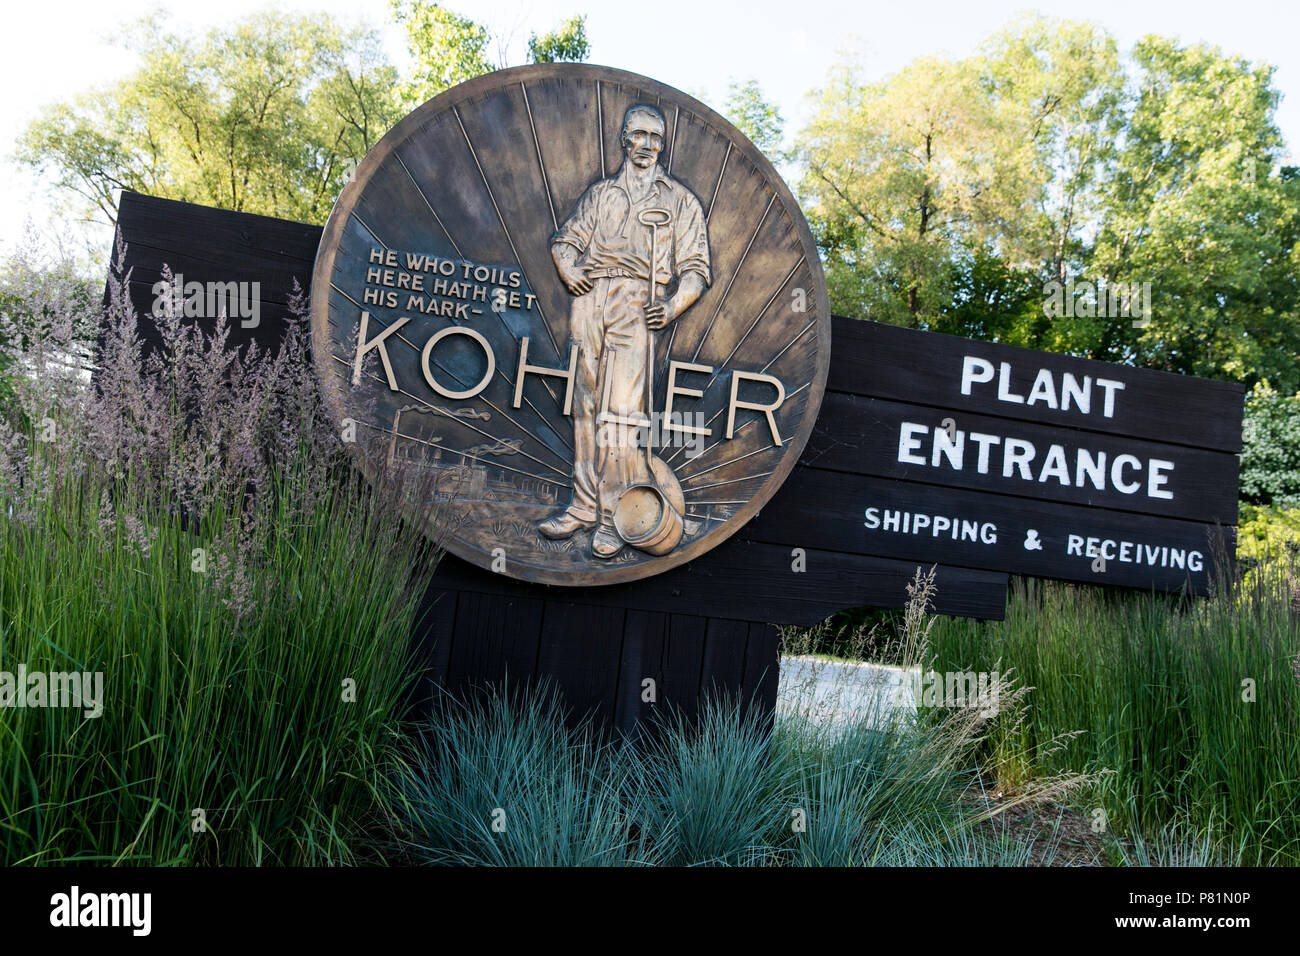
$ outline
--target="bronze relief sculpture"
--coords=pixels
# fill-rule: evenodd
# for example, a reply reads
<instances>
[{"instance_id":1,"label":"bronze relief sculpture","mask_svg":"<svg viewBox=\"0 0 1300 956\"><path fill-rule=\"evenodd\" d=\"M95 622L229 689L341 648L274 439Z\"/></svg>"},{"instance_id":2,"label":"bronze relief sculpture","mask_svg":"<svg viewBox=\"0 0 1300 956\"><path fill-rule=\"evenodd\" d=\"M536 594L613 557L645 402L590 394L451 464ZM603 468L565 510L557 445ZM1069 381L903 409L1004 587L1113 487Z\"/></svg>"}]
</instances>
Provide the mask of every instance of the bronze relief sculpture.
<instances>
[{"instance_id":1,"label":"bronze relief sculpture","mask_svg":"<svg viewBox=\"0 0 1300 956\"><path fill-rule=\"evenodd\" d=\"M323 392L342 429L351 426L356 463L373 479L384 468L424 475L447 548L465 559L513 576L555 584L587 585L636 579L678 565L729 537L775 492L803 449L820 404L829 356L830 313L816 247L795 202L768 162L726 121L686 95L648 79L598 66L558 64L499 71L449 90L409 115L372 150L337 203L322 240L311 290L314 356Z\"/></svg>"},{"instance_id":2,"label":"bronze relief sculpture","mask_svg":"<svg viewBox=\"0 0 1300 956\"><path fill-rule=\"evenodd\" d=\"M552 539L565 539L581 528L593 529L592 554L607 559L625 545L613 520L628 489L657 490L652 460L635 454L632 430L643 420L653 430L650 379L653 371L654 337L691 307L710 281L707 225L700 203L685 185L672 179L659 164L667 124L656 107L640 103L627 109L620 139L625 159L616 173L591 185L555 236L551 249L558 273L575 299L570 312L570 338L579 347L574 411L574 464L572 497L565 510L538 525L541 533ZM674 505L667 498L645 493L645 504L663 514ZM673 536L680 538L680 513ZM670 283L677 287L673 295L667 293Z\"/></svg>"}]
</instances>

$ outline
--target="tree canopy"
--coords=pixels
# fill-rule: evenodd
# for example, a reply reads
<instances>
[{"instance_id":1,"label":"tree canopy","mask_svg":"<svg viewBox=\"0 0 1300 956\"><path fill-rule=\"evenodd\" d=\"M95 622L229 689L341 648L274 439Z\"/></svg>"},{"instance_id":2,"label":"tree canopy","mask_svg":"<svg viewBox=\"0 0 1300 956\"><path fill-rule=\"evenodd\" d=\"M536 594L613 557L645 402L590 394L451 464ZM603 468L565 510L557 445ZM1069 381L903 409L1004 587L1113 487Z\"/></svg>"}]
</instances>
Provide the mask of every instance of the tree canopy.
<instances>
[{"instance_id":1,"label":"tree canopy","mask_svg":"<svg viewBox=\"0 0 1300 956\"><path fill-rule=\"evenodd\" d=\"M401 114L392 91L398 75L382 54L375 31L342 29L326 16L261 13L196 38L171 31L157 14L132 26L124 41L140 55L140 67L124 79L47 110L31 124L19 145L18 160L52 174L55 183L113 222L117 191L124 188L187 201L322 223L350 170Z\"/></svg>"},{"instance_id":2,"label":"tree canopy","mask_svg":"<svg viewBox=\"0 0 1300 956\"><path fill-rule=\"evenodd\" d=\"M816 114L798 138L802 198L825 257L834 307L861 317L1181 372L1253 382L1267 377L1288 393L1300 386L1300 318L1297 314L1297 220L1300 198L1297 170L1279 165L1285 148L1273 118L1278 100L1271 70L1204 45L1182 47L1168 39L1147 36L1122 58L1112 37L1097 26L1038 18L1020 21L995 34L967 59L926 58L883 80L865 83L851 67L838 66L818 93Z\"/></svg>"},{"instance_id":3,"label":"tree canopy","mask_svg":"<svg viewBox=\"0 0 1300 956\"><path fill-rule=\"evenodd\" d=\"M531 34L528 42L529 60L534 63L570 62L586 61L590 54L590 46L586 33L586 16L574 15L566 20L554 31L540 35L536 33Z\"/></svg>"},{"instance_id":4,"label":"tree canopy","mask_svg":"<svg viewBox=\"0 0 1300 956\"><path fill-rule=\"evenodd\" d=\"M1265 381L1261 381L1248 396L1243 424L1243 446L1240 469L1240 495L1243 500L1255 504L1300 509L1300 393L1290 396L1278 393Z\"/></svg>"},{"instance_id":5,"label":"tree canopy","mask_svg":"<svg viewBox=\"0 0 1300 956\"><path fill-rule=\"evenodd\" d=\"M486 27L439 4L418 0L390 0L394 18L405 32L408 50L414 62L413 73L402 85L402 99L407 105L414 106L455 85L494 70L487 53L492 36Z\"/></svg>"},{"instance_id":6,"label":"tree canopy","mask_svg":"<svg viewBox=\"0 0 1300 956\"><path fill-rule=\"evenodd\" d=\"M723 112L762 152L775 161L785 158L780 146L784 135L784 119L778 107L766 98L758 81L752 78L742 82L734 80L729 83Z\"/></svg>"},{"instance_id":7,"label":"tree canopy","mask_svg":"<svg viewBox=\"0 0 1300 956\"><path fill-rule=\"evenodd\" d=\"M415 105L458 83L503 65L489 61L490 30L442 5L421 0L392 0L393 19L404 28L413 65L406 77L385 56L378 31L369 27L344 28L324 14L259 13L196 36L172 30L158 13L128 26L121 42L139 55L140 67L122 79L45 110L32 122L18 144L17 160L46 174L60 194L71 200L74 214L115 222L117 193L122 189L236 210L322 224L355 166L389 129ZM554 32L531 37L530 56L537 61L584 59L589 53L584 17L570 17Z\"/></svg>"}]
</instances>

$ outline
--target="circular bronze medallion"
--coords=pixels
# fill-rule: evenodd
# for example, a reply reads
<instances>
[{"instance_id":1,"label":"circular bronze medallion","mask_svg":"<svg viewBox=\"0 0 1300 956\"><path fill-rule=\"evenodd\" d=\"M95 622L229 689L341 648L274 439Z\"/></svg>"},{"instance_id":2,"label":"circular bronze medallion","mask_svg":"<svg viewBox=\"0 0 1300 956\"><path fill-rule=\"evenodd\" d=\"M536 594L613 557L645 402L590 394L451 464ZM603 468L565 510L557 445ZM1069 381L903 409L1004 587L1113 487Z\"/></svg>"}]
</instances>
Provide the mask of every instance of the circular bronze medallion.
<instances>
[{"instance_id":1,"label":"circular bronze medallion","mask_svg":"<svg viewBox=\"0 0 1300 956\"><path fill-rule=\"evenodd\" d=\"M496 71L443 93L404 118L367 156L335 205L318 250L312 290L313 360L327 402L366 477L416 476L430 525L451 552L478 565L523 579L570 586L615 583L655 574L699 556L737 531L776 491L801 454L821 403L830 354L830 314L823 273L810 231L788 189L762 154L731 124L692 97L642 76L590 65L551 64Z\"/></svg>"}]
</instances>

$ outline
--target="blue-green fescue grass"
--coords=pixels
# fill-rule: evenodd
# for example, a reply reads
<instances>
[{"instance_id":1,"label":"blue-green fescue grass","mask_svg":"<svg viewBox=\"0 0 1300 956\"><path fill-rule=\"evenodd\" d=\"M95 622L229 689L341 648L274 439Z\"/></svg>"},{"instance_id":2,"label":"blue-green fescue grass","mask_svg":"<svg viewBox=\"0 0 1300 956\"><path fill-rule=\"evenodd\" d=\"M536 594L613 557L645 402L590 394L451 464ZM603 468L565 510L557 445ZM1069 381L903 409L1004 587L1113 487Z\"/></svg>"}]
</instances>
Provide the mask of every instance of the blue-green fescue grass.
<instances>
[{"instance_id":1,"label":"blue-green fescue grass","mask_svg":"<svg viewBox=\"0 0 1300 956\"><path fill-rule=\"evenodd\" d=\"M1108 848L1109 862L1119 866L1167 868L1172 867L1223 867L1249 865L1258 860L1258 854L1249 854L1243 846L1237 846L1208 830L1196 831L1180 825L1174 825L1145 836L1139 829L1130 834L1127 839L1112 840Z\"/></svg>"},{"instance_id":2,"label":"blue-green fescue grass","mask_svg":"<svg viewBox=\"0 0 1300 956\"><path fill-rule=\"evenodd\" d=\"M631 774L630 813L651 840L657 862L667 865L757 865L779 858L782 830L797 805L796 781L768 717L758 708L748 708L735 698L712 696L704 698L698 714L690 718L669 711L653 721Z\"/></svg>"},{"instance_id":3,"label":"blue-green fescue grass","mask_svg":"<svg viewBox=\"0 0 1300 956\"><path fill-rule=\"evenodd\" d=\"M942 820L928 829L924 824L906 825L884 842L874 860L878 866L978 867L1050 866L1058 863L1059 842L1056 837L1014 832L1006 828L993 828L992 833L979 831L968 825L956 825Z\"/></svg>"},{"instance_id":4,"label":"blue-green fescue grass","mask_svg":"<svg viewBox=\"0 0 1300 956\"><path fill-rule=\"evenodd\" d=\"M416 862L435 865L622 866L638 855L624 815L620 785L629 765L618 743L598 738L590 720L569 727L559 698L545 687L525 692L503 687L461 701L449 697L439 700L433 717L414 730L410 743L392 759L385 795L393 820L392 849Z\"/></svg>"},{"instance_id":5,"label":"blue-green fescue grass","mask_svg":"<svg viewBox=\"0 0 1300 956\"><path fill-rule=\"evenodd\" d=\"M661 712L636 739L596 735L589 721L569 722L558 699L544 690L486 691L465 702L444 702L392 766L385 793L395 844L412 861L434 864L529 865L730 865L734 866L1011 865L1052 862L1055 846L996 825L1004 802L991 799L977 755L996 721L1018 721L1024 692L1010 683L999 690L1001 711L991 719L974 707L952 709L925 721L892 707L884 698L837 721L795 688L795 705L776 714L728 697L705 697L696 715ZM1056 775L1023 788L1021 802L1051 800L1084 781L1076 775Z\"/></svg>"},{"instance_id":6,"label":"blue-green fescue grass","mask_svg":"<svg viewBox=\"0 0 1300 956\"><path fill-rule=\"evenodd\" d=\"M803 814L800 828L790 821L791 836L784 842L794 864L849 866L887 862L905 846L932 848L951 830L964 830L960 797L968 781L959 762L967 741L931 736L894 715L878 713L828 733L798 718L783 717L778 735L779 751L794 782L793 809Z\"/></svg>"},{"instance_id":7,"label":"blue-green fescue grass","mask_svg":"<svg viewBox=\"0 0 1300 956\"><path fill-rule=\"evenodd\" d=\"M1016 583L1004 623L941 619L929 637L936 670L1014 669L1023 683L1033 688L1032 705L1019 725L992 731L985 754L995 755L1006 789L1066 767L1114 773L1099 777L1088 798L1090 808L1103 810L1109 825L1146 850L1184 838L1188 857L1293 864L1300 859L1300 619L1293 601L1294 573L1278 568L1257 570L1243 580L1221 585L1215 597L1192 601L1032 581ZM1122 850L1116 862L1142 862L1142 855Z\"/></svg>"},{"instance_id":8,"label":"blue-green fescue grass","mask_svg":"<svg viewBox=\"0 0 1300 956\"><path fill-rule=\"evenodd\" d=\"M385 801L390 810L395 857L433 865L736 866L1009 865L1050 863L1055 850L1046 841L977 826L993 815L967 762L978 740L970 715L957 716L940 728L884 716L871 726L856 723L834 732L812 731L801 717L772 718L728 698L707 699L692 719L665 717L640 741L597 737L589 721L567 724L563 709L550 693L484 694L466 703L446 703L393 765Z\"/></svg>"}]
</instances>

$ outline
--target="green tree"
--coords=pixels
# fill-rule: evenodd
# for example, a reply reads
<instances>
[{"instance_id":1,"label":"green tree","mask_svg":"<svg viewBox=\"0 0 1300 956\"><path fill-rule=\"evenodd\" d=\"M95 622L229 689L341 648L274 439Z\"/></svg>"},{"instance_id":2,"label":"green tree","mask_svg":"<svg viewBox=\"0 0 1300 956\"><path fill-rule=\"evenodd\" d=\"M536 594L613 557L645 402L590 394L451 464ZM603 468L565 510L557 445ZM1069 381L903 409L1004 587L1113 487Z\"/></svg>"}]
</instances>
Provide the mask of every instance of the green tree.
<instances>
[{"instance_id":1,"label":"green tree","mask_svg":"<svg viewBox=\"0 0 1300 956\"><path fill-rule=\"evenodd\" d=\"M408 106L417 105L453 86L493 70L487 51L492 37L486 27L439 4L422 0L391 0L391 8L394 19L405 31L408 50L414 62L412 74L401 86L402 100Z\"/></svg>"},{"instance_id":2,"label":"green tree","mask_svg":"<svg viewBox=\"0 0 1300 956\"><path fill-rule=\"evenodd\" d=\"M800 138L799 153L807 169L801 190L830 261L836 307L879 320L971 333L1023 344L1039 344L1050 335L1031 289L1051 276L1067 276L1082 257L1080 239L1113 144L1122 74L1113 40L1092 26L1031 17L990 36L976 55L960 61L926 57L879 83L863 84L849 67L837 67L820 95L816 114Z\"/></svg>"},{"instance_id":3,"label":"green tree","mask_svg":"<svg viewBox=\"0 0 1300 956\"><path fill-rule=\"evenodd\" d=\"M1035 208L1034 214L1018 221L1020 265L1042 268L1045 276L1063 282L1081 267L1086 256L1085 235L1096 230L1100 193L1112 171L1121 127L1124 74L1115 40L1093 24L1029 17L1014 21L982 43L977 64L983 86L1017 121L1016 126L1027 133L1021 175L1027 177Z\"/></svg>"},{"instance_id":4,"label":"green tree","mask_svg":"<svg viewBox=\"0 0 1300 956\"><path fill-rule=\"evenodd\" d=\"M883 82L862 84L848 67L837 68L820 96L818 110L800 138L799 154L806 168L801 190L818 238L828 257L828 274L835 308L883 321L932 327L951 304L961 262L972 261L981 245L993 250L1020 233L1019 222L1032 215L1036 184L1026 173L1029 131L1026 119L1003 106L982 81L977 62L924 58Z\"/></svg>"},{"instance_id":5,"label":"green tree","mask_svg":"<svg viewBox=\"0 0 1300 956\"><path fill-rule=\"evenodd\" d=\"M766 98L758 81L752 78L743 82L730 80L723 112L765 155L777 162L786 158L781 148L784 131L784 121L778 107Z\"/></svg>"},{"instance_id":6,"label":"green tree","mask_svg":"<svg viewBox=\"0 0 1300 956\"><path fill-rule=\"evenodd\" d=\"M488 27L441 4L424 0L389 0L394 19L403 28L414 67L411 75L400 87L401 101L409 109L457 84L508 65L503 51L498 62L493 62L489 54L494 38ZM528 60L535 63L585 60L590 54L585 15L574 15L563 21L555 30L543 34L531 33L528 43Z\"/></svg>"},{"instance_id":7,"label":"green tree","mask_svg":"<svg viewBox=\"0 0 1300 956\"><path fill-rule=\"evenodd\" d=\"M1251 504L1300 509L1300 393L1290 396L1276 391L1266 382L1260 382L1248 396L1243 424L1243 445L1240 470L1240 497Z\"/></svg>"},{"instance_id":8,"label":"green tree","mask_svg":"<svg viewBox=\"0 0 1300 956\"><path fill-rule=\"evenodd\" d=\"M590 54L590 46L586 31L586 15L573 15L564 21L553 31L540 35L531 33L528 43L528 58L531 63L576 62L586 61Z\"/></svg>"},{"instance_id":9,"label":"green tree","mask_svg":"<svg viewBox=\"0 0 1300 956\"><path fill-rule=\"evenodd\" d=\"M123 43L140 56L140 66L126 78L46 109L31 123L18 144L16 159L43 173L79 216L115 223L117 194L123 189L219 207L321 224L357 164L408 109L450 86L493 69L486 52L492 36L486 28L439 5L418 0L392 0L393 16L405 31L415 67L403 78L383 53L380 35L372 28L343 29L326 15L257 14L198 36L172 31L161 14L148 17L126 28ZM577 16L537 41L556 58L586 56L585 21Z\"/></svg>"},{"instance_id":10,"label":"green tree","mask_svg":"<svg viewBox=\"0 0 1300 956\"><path fill-rule=\"evenodd\" d=\"M48 109L30 125L18 145L17 160L50 175L56 187L80 198L84 210L115 222L117 190L130 189L164 197L311 222L323 222L351 170L400 115L392 90L398 75L381 55L378 35L368 29L343 30L327 17L261 13L197 38L169 31L160 15L143 19L127 32L126 45L140 55L140 68L122 80Z\"/></svg>"},{"instance_id":11,"label":"green tree","mask_svg":"<svg viewBox=\"0 0 1300 956\"><path fill-rule=\"evenodd\" d=\"M1152 323L1134 338L1123 337L1115 324L1093 352L1095 357L1143 364L1178 372L1242 380L1250 384L1266 377L1287 393L1300 388L1300 325L1297 321L1297 268L1300 264L1300 181L1295 170L1277 166L1285 146L1273 119L1280 94L1272 87L1272 67L1254 65L1204 45L1180 47L1167 38L1147 37L1132 51L1136 75L1115 172L1108 187L1090 267L1099 276L1152 283Z\"/></svg>"}]
</instances>

